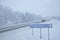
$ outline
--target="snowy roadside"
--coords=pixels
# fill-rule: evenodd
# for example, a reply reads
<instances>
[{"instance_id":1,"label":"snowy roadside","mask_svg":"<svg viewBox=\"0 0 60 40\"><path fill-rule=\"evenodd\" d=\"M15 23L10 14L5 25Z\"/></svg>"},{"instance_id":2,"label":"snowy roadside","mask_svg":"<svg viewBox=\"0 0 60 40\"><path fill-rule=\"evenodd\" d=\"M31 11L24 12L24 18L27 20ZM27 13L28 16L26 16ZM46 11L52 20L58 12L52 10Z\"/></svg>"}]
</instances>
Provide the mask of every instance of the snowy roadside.
<instances>
[{"instance_id":1,"label":"snowy roadside","mask_svg":"<svg viewBox=\"0 0 60 40\"><path fill-rule=\"evenodd\" d=\"M0 34L0 40L48 40L48 34L47 36L48 32L47 34L47 28L42 28L42 39L40 39L39 35L40 37L40 31L39 30L41 29L36 29L35 27L34 31L34 35L32 37L32 31L30 27L28 25L28 27L17 29L12 31L1 33ZM60 40L59 36L60 38L60 21L56 20L50 20L52 21L42 22L45 23L49 23L53 24L53 28L50 28L50 40Z\"/></svg>"}]
</instances>

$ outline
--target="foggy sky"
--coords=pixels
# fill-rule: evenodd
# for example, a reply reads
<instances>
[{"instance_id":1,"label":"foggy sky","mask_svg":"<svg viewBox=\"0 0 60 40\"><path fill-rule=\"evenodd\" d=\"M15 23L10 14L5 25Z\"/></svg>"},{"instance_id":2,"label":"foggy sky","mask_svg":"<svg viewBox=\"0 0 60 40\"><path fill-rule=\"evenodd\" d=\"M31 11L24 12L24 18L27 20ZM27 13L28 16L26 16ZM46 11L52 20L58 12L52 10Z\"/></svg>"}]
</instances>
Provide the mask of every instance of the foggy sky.
<instances>
[{"instance_id":1,"label":"foggy sky","mask_svg":"<svg viewBox=\"0 0 60 40\"><path fill-rule=\"evenodd\" d=\"M48 17L58 15L60 15L60 0L2 0L2 5L5 6L9 7L16 11L25 12L30 12L35 14L42 15L44 17Z\"/></svg>"}]
</instances>

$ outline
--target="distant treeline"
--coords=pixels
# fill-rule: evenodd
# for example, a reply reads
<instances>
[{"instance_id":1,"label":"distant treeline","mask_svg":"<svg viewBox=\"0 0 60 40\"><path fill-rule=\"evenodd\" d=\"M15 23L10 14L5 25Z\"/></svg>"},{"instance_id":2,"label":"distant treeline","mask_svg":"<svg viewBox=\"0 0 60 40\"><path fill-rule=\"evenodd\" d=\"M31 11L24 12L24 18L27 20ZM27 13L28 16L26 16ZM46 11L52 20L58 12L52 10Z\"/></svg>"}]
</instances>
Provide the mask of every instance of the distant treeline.
<instances>
[{"instance_id":1,"label":"distant treeline","mask_svg":"<svg viewBox=\"0 0 60 40\"><path fill-rule=\"evenodd\" d=\"M1 4L0 7L0 26L11 24L21 23L26 22L38 20L41 20L41 16L39 14L39 16L35 14L27 12L23 13L23 12L14 11L10 8L6 7L3 7Z\"/></svg>"}]
</instances>

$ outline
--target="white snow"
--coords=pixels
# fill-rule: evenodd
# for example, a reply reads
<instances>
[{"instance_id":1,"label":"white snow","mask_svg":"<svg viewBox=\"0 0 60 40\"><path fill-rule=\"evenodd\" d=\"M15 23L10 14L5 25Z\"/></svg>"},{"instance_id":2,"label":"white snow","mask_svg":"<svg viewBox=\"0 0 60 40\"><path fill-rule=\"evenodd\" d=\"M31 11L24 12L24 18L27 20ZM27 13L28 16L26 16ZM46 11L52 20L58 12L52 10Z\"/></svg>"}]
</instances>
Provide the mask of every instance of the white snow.
<instances>
[{"instance_id":1,"label":"white snow","mask_svg":"<svg viewBox=\"0 0 60 40\"><path fill-rule=\"evenodd\" d=\"M26 27L14 30L2 33L0 33L0 40L48 40L48 31L47 33L48 28L42 28L42 39L40 39L40 31L39 30L41 29L37 28L37 30L35 27L34 31L34 35L32 37L32 30L29 26L27 27ZM44 22L42 23L51 23L53 28L50 28L49 32L50 30L50 40L60 40L60 21L56 20L50 20L52 21Z\"/></svg>"}]
</instances>

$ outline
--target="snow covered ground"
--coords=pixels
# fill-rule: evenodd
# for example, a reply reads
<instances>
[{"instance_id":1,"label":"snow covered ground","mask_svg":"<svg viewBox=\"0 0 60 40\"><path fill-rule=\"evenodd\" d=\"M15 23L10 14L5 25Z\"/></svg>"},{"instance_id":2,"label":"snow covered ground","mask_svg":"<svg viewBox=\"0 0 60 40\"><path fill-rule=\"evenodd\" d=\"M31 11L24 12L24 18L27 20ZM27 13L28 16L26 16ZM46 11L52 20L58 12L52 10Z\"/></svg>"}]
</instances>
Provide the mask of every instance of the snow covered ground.
<instances>
[{"instance_id":1,"label":"snow covered ground","mask_svg":"<svg viewBox=\"0 0 60 40\"><path fill-rule=\"evenodd\" d=\"M32 37L32 30L29 26L27 27L26 27L14 30L2 33L0 33L0 40L44 40L48 40L48 30L47 32L48 28L42 28L42 31L41 29L42 33L41 36L42 34L42 38L40 39L40 29L38 28L34 28L34 33ZM60 21L56 20L50 20L52 21L42 22L45 23L49 23L53 24L52 27L54 28L50 28L49 32L50 30L50 40L60 40Z\"/></svg>"}]
</instances>

